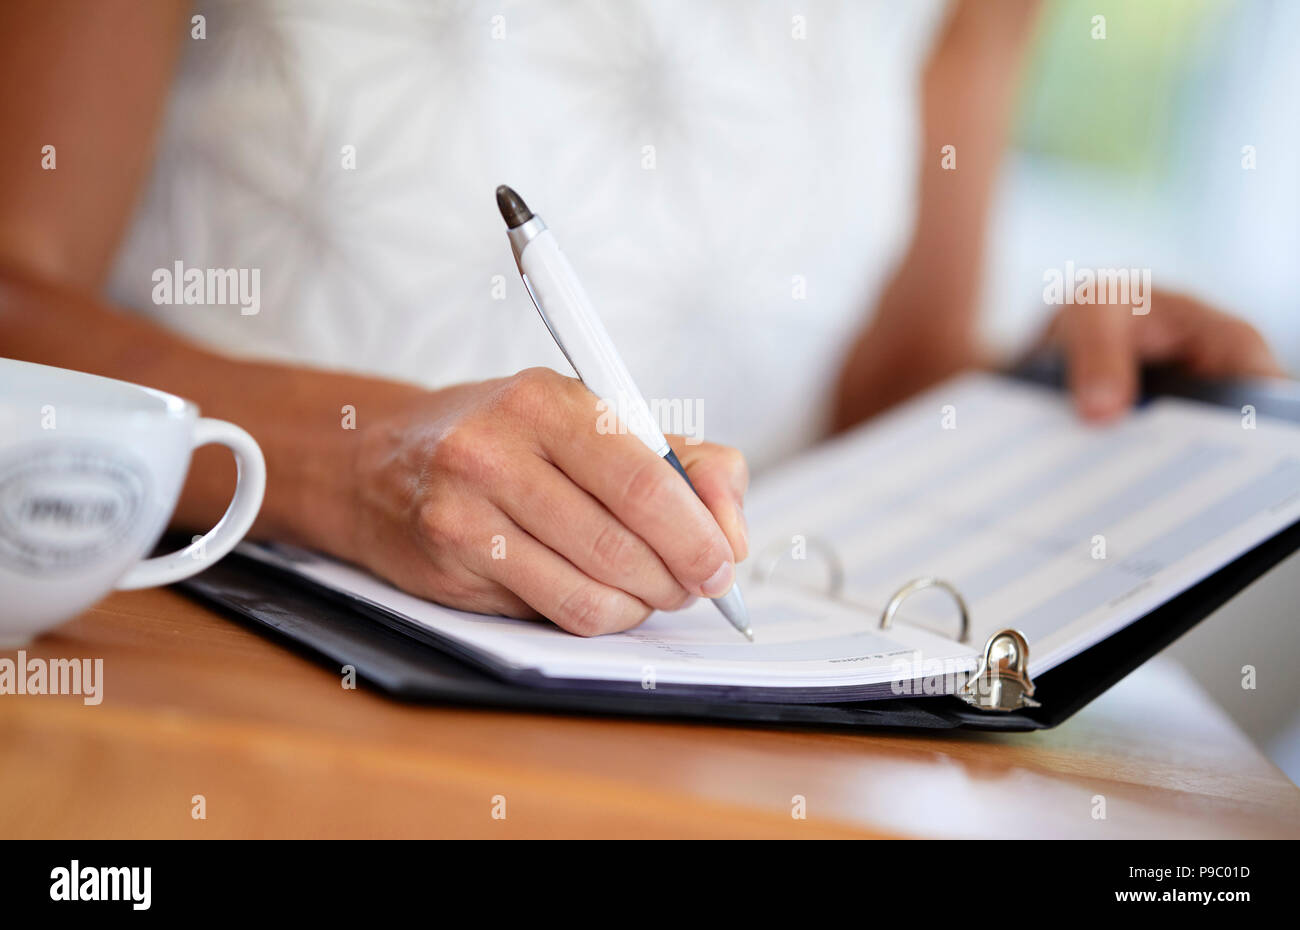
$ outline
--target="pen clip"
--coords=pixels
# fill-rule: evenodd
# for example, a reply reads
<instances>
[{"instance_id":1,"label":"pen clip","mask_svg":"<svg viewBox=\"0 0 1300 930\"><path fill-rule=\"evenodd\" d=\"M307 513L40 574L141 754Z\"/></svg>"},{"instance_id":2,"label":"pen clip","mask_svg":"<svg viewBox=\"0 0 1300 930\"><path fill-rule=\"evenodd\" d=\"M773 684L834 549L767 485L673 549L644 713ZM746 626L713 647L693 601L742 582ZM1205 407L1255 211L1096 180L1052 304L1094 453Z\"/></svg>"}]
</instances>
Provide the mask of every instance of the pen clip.
<instances>
[{"instance_id":1,"label":"pen clip","mask_svg":"<svg viewBox=\"0 0 1300 930\"><path fill-rule=\"evenodd\" d=\"M554 329L534 291L528 276L521 268L521 277L527 292L532 302L553 340L577 375L581 380L582 375L570 356L563 342Z\"/></svg>"}]
</instances>

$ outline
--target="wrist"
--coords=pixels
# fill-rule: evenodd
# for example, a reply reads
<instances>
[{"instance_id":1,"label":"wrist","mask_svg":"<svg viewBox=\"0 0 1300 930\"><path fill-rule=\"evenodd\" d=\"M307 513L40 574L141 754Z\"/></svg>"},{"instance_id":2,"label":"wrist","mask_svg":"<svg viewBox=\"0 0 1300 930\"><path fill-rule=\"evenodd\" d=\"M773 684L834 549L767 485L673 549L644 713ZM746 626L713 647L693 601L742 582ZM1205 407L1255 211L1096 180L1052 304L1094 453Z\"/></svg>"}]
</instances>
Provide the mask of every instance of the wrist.
<instances>
[{"instance_id":1,"label":"wrist","mask_svg":"<svg viewBox=\"0 0 1300 930\"><path fill-rule=\"evenodd\" d=\"M245 428L260 445L267 463L267 489L261 512L250 534L252 538L275 539L317 549L346 560L357 561L360 500L357 472L358 452L366 426L379 422L427 393L421 388L401 383L294 367L231 361L228 370L197 397L204 414L229 420ZM201 449L196 454L177 521L204 528L219 519L234 488L234 474L224 450Z\"/></svg>"},{"instance_id":2,"label":"wrist","mask_svg":"<svg viewBox=\"0 0 1300 930\"><path fill-rule=\"evenodd\" d=\"M989 356L972 332L947 332L937 335L920 327L898 328L873 324L864 330L849 353L836 384L833 417L834 428L838 431L862 421L962 371L987 366Z\"/></svg>"},{"instance_id":3,"label":"wrist","mask_svg":"<svg viewBox=\"0 0 1300 930\"><path fill-rule=\"evenodd\" d=\"M283 541L326 552L343 559L354 560L353 543L357 521L357 498L354 478L357 441L357 432L335 423L332 427L323 422L313 427L263 427L252 432L263 446L268 466L267 492L262 511L251 535L256 537Z\"/></svg>"}]
</instances>

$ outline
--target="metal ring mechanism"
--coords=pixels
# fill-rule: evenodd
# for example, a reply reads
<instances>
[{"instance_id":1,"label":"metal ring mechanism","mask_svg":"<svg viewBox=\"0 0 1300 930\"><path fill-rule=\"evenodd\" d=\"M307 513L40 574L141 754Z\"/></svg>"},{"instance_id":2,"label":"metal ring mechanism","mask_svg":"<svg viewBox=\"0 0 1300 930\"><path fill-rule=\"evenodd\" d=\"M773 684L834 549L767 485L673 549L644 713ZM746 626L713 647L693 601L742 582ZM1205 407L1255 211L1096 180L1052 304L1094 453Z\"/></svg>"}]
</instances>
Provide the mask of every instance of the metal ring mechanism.
<instances>
[{"instance_id":1,"label":"metal ring mechanism","mask_svg":"<svg viewBox=\"0 0 1300 930\"><path fill-rule=\"evenodd\" d=\"M803 538L804 547L807 551L815 553L825 564L829 575L824 595L837 600L842 593L845 575L842 563L834 548L827 542L817 537L808 536ZM770 581L783 558L795 558L793 552L794 546L781 543L765 548L755 561L749 575L753 581L760 584Z\"/></svg>"},{"instance_id":2,"label":"metal ring mechanism","mask_svg":"<svg viewBox=\"0 0 1300 930\"><path fill-rule=\"evenodd\" d=\"M959 609L960 619L960 634L957 641L964 643L969 640L970 626L969 609L963 597L954 585L942 579L927 576L913 580L904 586L891 597L881 617L880 629L888 629L901 606L906 599L919 591L931 588L940 588L949 593L955 601Z\"/></svg>"}]
</instances>

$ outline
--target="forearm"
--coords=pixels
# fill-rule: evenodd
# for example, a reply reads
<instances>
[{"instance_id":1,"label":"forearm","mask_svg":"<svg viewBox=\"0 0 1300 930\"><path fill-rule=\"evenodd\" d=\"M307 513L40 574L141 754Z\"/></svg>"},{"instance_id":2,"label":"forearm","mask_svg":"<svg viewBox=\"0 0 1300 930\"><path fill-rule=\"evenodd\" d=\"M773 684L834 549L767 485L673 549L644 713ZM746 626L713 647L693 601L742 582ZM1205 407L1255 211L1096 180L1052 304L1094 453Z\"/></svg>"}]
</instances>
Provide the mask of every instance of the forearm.
<instances>
[{"instance_id":1,"label":"forearm","mask_svg":"<svg viewBox=\"0 0 1300 930\"><path fill-rule=\"evenodd\" d=\"M839 431L859 422L963 370L982 365L988 361L973 323L960 303L943 304L925 299L925 285L909 280L914 272L906 267L899 272L878 303L876 317L860 331L843 362L834 399L833 427Z\"/></svg>"},{"instance_id":2,"label":"forearm","mask_svg":"<svg viewBox=\"0 0 1300 930\"><path fill-rule=\"evenodd\" d=\"M346 544L352 537L355 490L352 484L352 462L358 430L348 429L343 407L351 406L357 423L384 415L425 394L412 385L285 365L232 359L201 348L143 318L113 309L93 297L8 270L0 270L0 355L138 382L194 400L204 415L230 420L248 430L262 446L268 465L268 491L254 534L313 544L350 558ZM198 451L173 522L179 526L199 530L209 528L222 514L234 487L234 466L225 450L207 449Z\"/></svg>"},{"instance_id":3,"label":"forearm","mask_svg":"<svg viewBox=\"0 0 1300 930\"><path fill-rule=\"evenodd\" d=\"M921 163L916 227L904 259L878 302L873 320L860 332L845 360L837 391L835 422L842 429L962 369L985 361L979 338L978 304L987 220L1010 123L1022 54L1034 25L1037 0L990 4L967 1L956 5L923 76Z\"/></svg>"}]
</instances>

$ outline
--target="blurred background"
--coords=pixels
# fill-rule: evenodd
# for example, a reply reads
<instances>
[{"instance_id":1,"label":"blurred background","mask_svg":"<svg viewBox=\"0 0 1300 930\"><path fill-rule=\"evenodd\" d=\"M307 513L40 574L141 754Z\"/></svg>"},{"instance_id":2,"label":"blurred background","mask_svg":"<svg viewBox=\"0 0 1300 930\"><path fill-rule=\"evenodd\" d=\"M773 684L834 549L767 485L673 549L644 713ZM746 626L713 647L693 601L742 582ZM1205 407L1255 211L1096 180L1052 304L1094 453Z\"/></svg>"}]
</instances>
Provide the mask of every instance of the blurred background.
<instances>
[{"instance_id":1,"label":"blurred background","mask_svg":"<svg viewBox=\"0 0 1300 930\"><path fill-rule=\"evenodd\" d=\"M1293 376L1300 376L1300 56L1300 4L1291 0L1144 0L1140 2L1047 0L1022 90L1018 126L992 222L984 298L988 338L1008 353L1022 347L1042 323L1042 272L1072 259L1079 266L1151 267L1154 286L1189 292L1246 318L1263 331ZM1294 556L1176 643L1171 652L1295 781L1300 781L1300 558ZM1099 14L1106 18L1106 39L1095 40L1080 26ZM1244 665L1257 668L1258 689L1242 690Z\"/></svg>"},{"instance_id":2,"label":"blurred background","mask_svg":"<svg viewBox=\"0 0 1300 930\"><path fill-rule=\"evenodd\" d=\"M1021 94L1020 119L994 222L985 298L990 335L1003 347L1016 346L1039 319L1043 270L1073 259L1077 265L1150 266L1157 287L1186 290L1245 317L1262 329L1293 374L1300 370L1300 158L1300 54L1300 4L1287 0L1144 0L1138 3L1089 0L1047 0ZM1078 24L1104 14L1108 38L1094 41ZM1245 147L1253 147L1255 168L1242 168Z\"/></svg>"}]
</instances>

